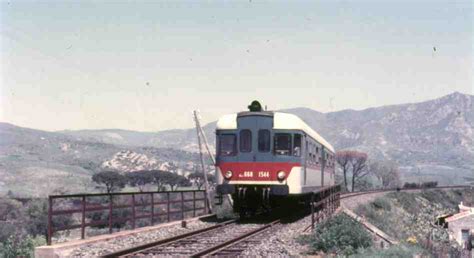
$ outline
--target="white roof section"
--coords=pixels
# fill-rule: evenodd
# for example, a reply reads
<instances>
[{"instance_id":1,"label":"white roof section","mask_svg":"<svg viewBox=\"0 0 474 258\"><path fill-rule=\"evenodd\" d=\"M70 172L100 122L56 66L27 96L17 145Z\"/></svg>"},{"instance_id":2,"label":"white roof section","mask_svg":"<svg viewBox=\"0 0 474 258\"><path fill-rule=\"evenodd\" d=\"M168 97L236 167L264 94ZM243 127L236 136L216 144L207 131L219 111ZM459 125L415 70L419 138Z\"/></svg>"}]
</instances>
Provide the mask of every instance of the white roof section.
<instances>
[{"instance_id":1,"label":"white roof section","mask_svg":"<svg viewBox=\"0 0 474 258\"><path fill-rule=\"evenodd\" d=\"M334 153L334 149L332 145L328 143L325 139L316 132L301 119L297 116L292 114L276 112L274 114L274 124L273 129L278 129L297 130L301 130L305 132L310 136L316 140L332 152Z\"/></svg>"},{"instance_id":2,"label":"white roof section","mask_svg":"<svg viewBox=\"0 0 474 258\"><path fill-rule=\"evenodd\" d=\"M274 113L273 129L299 130L303 131L316 140L332 152L335 153L333 146L330 144L321 136L310 127L301 119L297 116L292 114L277 112ZM237 114L229 114L223 116L218 120L216 128L218 130L233 130L237 129Z\"/></svg>"},{"instance_id":3,"label":"white roof section","mask_svg":"<svg viewBox=\"0 0 474 258\"><path fill-rule=\"evenodd\" d=\"M221 117L217 122L216 129L221 130L228 130L237 129L237 114L229 114Z\"/></svg>"}]
</instances>

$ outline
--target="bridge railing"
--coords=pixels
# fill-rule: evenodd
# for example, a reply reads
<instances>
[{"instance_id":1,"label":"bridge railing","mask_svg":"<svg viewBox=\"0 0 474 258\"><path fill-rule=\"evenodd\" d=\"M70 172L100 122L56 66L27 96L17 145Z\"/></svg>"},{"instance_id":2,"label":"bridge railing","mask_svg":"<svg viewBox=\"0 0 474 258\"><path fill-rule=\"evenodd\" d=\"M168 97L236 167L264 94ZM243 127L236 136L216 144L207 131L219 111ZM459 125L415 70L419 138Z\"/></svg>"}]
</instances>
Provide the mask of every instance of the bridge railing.
<instances>
[{"instance_id":1,"label":"bridge railing","mask_svg":"<svg viewBox=\"0 0 474 258\"><path fill-rule=\"evenodd\" d=\"M104 229L108 228L108 233L112 233L116 230L123 228L133 229L143 226L148 226L207 214L209 211L204 190L190 190L188 191L167 191L112 193L89 194L49 195L48 220L48 234L47 243L51 246L53 234L62 231L76 229L80 229L81 240L86 238L86 228L94 227Z\"/></svg>"},{"instance_id":2,"label":"bridge railing","mask_svg":"<svg viewBox=\"0 0 474 258\"><path fill-rule=\"evenodd\" d=\"M316 192L312 193L311 198L310 207L311 205L311 224L310 226L311 230L314 230L316 224L318 224L332 215L340 205L340 197L341 185L334 185L321 189Z\"/></svg>"}]
</instances>

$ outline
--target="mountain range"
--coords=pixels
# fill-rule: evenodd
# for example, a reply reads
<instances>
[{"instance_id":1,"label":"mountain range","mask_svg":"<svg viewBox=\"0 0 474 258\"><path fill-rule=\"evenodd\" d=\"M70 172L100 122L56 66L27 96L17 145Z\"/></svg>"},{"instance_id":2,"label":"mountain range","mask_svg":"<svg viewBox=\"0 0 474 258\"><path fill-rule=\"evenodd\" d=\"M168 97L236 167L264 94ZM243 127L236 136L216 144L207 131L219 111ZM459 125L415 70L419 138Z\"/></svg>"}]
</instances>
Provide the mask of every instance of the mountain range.
<instances>
[{"instance_id":1,"label":"mountain range","mask_svg":"<svg viewBox=\"0 0 474 258\"><path fill-rule=\"evenodd\" d=\"M368 152L370 159L385 159L392 160L399 164L403 179L407 181L425 180L436 180L443 184L461 183L474 178L474 111L473 102L474 96L455 92L440 98L423 102L377 107L360 110L344 110L335 112L323 113L307 108L286 109L280 111L294 114L300 117L334 146L336 150L353 149ZM56 184L68 191L90 190L90 174L103 169L114 169L122 171L129 171L152 168L174 170L181 173L186 173L194 170L198 160L196 132L194 128L169 130L156 132L141 132L115 129L95 130L70 130L50 132L24 128L5 123L0 123L0 194L9 190L22 191L25 177L34 182L45 181L46 187L41 187L35 184L27 191L29 195L36 195L51 191L49 178L63 178L66 174L69 181ZM212 147L215 143L215 130L216 122L206 124L203 129Z\"/></svg>"}]
</instances>

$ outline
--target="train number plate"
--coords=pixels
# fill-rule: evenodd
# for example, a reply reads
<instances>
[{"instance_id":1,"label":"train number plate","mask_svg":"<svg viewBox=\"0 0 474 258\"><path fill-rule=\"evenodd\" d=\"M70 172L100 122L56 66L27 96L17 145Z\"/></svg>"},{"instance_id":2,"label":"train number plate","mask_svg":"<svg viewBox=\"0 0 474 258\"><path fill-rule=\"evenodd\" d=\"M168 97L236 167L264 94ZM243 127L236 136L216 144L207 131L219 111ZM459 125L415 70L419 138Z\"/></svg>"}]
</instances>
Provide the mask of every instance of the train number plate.
<instances>
[{"instance_id":1,"label":"train number plate","mask_svg":"<svg viewBox=\"0 0 474 258\"><path fill-rule=\"evenodd\" d=\"M255 173L252 171L244 171L244 172L239 174L239 177L242 178L253 178L255 174L258 178L268 178L270 177L270 173L267 171L263 171L255 172Z\"/></svg>"},{"instance_id":2,"label":"train number plate","mask_svg":"<svg viewBox=\"0 0 474 258\"><path fill-rule=\"evenodd\" d=\"M253 171L244 171L243 173L239 174L239 177L248 178L254 177L253 176Z\"/></svg>"}]
</instances>

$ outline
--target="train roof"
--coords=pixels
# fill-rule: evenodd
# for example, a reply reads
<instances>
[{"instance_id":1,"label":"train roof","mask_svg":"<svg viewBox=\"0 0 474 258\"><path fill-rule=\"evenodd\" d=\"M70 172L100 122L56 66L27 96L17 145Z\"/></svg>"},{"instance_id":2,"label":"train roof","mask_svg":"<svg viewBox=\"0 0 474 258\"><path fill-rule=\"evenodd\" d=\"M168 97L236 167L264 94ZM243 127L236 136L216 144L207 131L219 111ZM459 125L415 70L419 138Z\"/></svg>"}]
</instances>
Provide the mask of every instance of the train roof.
<instances>
[{"instance_id":1,"label":"train roof","mask_svg":"<svg viewBox=\"0 0 474 258\"><path fill-rule=\"evenodd\" d=\"M217 123L216 130L233 130L237 129L237 117L244 116L254 115L259 116L274 116L273 125L273 129L299 130L303 131L316 140L332 152L334 152L334 147L330 144L321 136L296 115L286 113L278 112L272 112L265 111L261 112L243 112L236 114L231 114L225 115L220 118Z\"/></svg>"}]
</instances>

